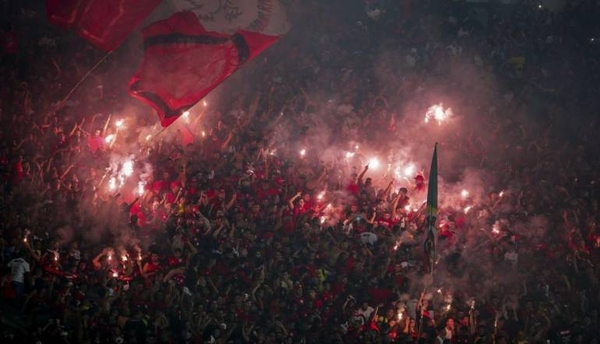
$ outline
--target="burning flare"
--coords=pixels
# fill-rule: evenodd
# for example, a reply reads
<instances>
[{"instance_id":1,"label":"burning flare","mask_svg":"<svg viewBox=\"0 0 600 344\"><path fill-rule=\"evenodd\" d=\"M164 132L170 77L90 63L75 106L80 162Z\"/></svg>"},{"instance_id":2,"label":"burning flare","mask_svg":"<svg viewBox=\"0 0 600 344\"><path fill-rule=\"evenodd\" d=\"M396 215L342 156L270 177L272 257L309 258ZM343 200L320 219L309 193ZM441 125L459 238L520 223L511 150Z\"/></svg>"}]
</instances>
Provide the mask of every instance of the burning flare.
<instances>
[{"instance_id":1,"label":"burning flare","mask_svg":"<svg viewBox=\"0 0 600 344\"><path fill-rule=\"evenodd\" d=\"M425 117L425 123L429 123L429 121L436 121L440 126L443 122L447 122L454 114L451 108L444 109L442 103L435 105L428 108Z\"/></svg>"}]
</instances>

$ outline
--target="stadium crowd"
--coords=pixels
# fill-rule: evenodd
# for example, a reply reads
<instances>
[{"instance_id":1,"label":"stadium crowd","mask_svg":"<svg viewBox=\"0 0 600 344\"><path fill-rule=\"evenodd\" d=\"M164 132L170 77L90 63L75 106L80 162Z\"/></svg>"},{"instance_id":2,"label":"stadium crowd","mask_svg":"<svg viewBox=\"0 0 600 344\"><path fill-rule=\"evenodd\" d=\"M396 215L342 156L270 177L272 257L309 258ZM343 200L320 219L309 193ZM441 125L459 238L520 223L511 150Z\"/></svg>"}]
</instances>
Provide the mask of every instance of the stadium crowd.
<instances>
[{"instance_id":1,"label":"stadium crowd","mask_svg":"<svg viewBox=\"0 0 600 344\"><path fill-rule=\"evenodd\" d=\"M412 6L387 7L379 14L361 9L332 21L340 7L324 5L317 15L323 26L302 25L220 89L220 99L201 107L204 116L182 118L163 133L149 133L150 114L126 117L116 128L112 116L133 102L111 77L91 76L85 92L77 91L66 101L59 101L100 57L99 52L64 32L45 26L42 11L13 9L2 31L0 166L2 174L0 252L2 270L1 325L2 343L548 343L597 343L600 325L598 205L598 144L598 49L593 29L599 9L595 1L574 1L558 14L527 0L510 7L477 8L458 2L408 1ZM406 112L421 112L440 99L462 113L461 124L439 138L441 152L454 152L452 170L476 170L486 184L475 198L450 187L440 189L437 261L431 274L423 248L426 230L423 206L429 165L405 179L381 176L359 154L322 158L328 146L363 145L391 155L398 145L425 145L423 161L429 160L433 142L425 130L406 119ZM447 167L440 178L459 180ZM239 81L252 79L252 92ZM322 140L324 127L333 134ZM109 63L115 66L126 50Z\"/></svg>"}]
</instances>

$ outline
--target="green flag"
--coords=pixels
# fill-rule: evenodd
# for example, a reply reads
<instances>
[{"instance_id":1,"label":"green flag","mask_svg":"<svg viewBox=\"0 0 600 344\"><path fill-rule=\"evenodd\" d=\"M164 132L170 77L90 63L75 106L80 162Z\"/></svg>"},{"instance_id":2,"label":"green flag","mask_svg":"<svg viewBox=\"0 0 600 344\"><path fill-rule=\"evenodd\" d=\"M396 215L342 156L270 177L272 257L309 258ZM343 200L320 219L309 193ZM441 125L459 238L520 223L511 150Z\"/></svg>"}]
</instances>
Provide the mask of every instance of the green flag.
<instances>
[{"instance_id":1,"label":"green flag","mask_svg":"<svg viewBox=\"0 0 600 344\"><path fill-rule=\"evenodd\" d=\"M427 200L427 208L426 206L427 213L426 217L427 223L427 237L424 244L425 253L428 261L426 266L430 273L433 273L433 267L435 263L435 259L436 251L435 253L436 231L436 220L438 209L438 184L437 148L437 144L436 142L434 149L430 171L429 178Z\"/></svg>"}]
</instances>

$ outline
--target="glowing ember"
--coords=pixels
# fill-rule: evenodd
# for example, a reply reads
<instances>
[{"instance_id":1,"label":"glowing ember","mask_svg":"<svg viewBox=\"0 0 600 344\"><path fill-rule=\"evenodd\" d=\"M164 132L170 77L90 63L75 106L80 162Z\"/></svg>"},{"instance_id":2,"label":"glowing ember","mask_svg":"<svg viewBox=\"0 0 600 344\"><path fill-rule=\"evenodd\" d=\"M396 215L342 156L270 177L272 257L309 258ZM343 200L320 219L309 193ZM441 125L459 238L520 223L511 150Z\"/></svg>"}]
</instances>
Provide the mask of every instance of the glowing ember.
<instances>
[{"instance_id":1,"label":"glowing ember","mask_svg":"<svg viewBox=\"0 0 600 344\"><path fill-rule=\"evenodd\" d=\"M150 135L147 135L145 139L146 141L150 141L152 137L152 135L148 134Z\"/></svg>"},{"instance_id":2,"label":"glowing ember","mask_svg":"<svg viewBox=\"0 0 600 344\"><path fill-rule=\"evenodd\" d=\"M144 188L146 184L144 181L140 181L139 183L138 181L138 194L140 197L143 196L144 192L145 192Z\"/></svg>"},{"instance_id":3,"label":"glowing ember","mask_svg":"<svg viewBox=\"0 0 600 344\"><path fill-rule=\"evenodd\" d=\"M109 144L113 142L115 138L115 134L110 134L105 137L105 143Z\"/></svg>"},{"instance_id":4,"label":"glowing ember","mask_svg":"<svg viewBox=\"0 0 600 344\"><path fill-rule=\"evenodd\" d=\"M124 176L130 176L133 172L133 162L132 160L128 160L123 163L121 171Z\"/></svg>"},{"instance_id":5,"label":"glowing ember","mask_svg":"<svg viewBox=\"0 0 600 344\"><path fill-rule=\"evenodd\" d=\"M499 225L497 221L492 227L492 233L497 234L501 233L500 232Z\"/></svg>"},{"instance_id":6,"label":"glowing ember","mask_svg":"<svg viewBox=\"0 0 600 344\"><path fill-rule=\"evenodd\" d=\"M188 123L190 122L190 117L189 119L190 112L188 111L184 111L186 112L183 112L182 116L185 122Z\"/></svg>"},{"instance_id":7,"label":"glowing ember","mask_svg":"<svg viewBox=\"0 0 600 344\"><path fill-rule=\"evenodd\" d=\"M319 193L317 197L317 198L320 202L323 198L326 192L324 191L323 191Z\"/></svg>"},{"instance_id":8,"label":"glowing ember","mask_svg":"<svg viewBox=\"0 0 600 344\"><path fill-rule=\"evenodd\" d=\"M440 287L437 291L440 295L442 291L442 290Z\"/></svg>"},{"instance_id":9,"label":"glowing ember","mask_svg":"<svg viewBox=\"0 0 600 344\"><path fill-rule=\"evenodd\" d=\"M369 164L368 162L369 168L375 169L378 169L380 165L380 163L378 159L376 158L371 158L373 159L369 160Z\"/></svg>"},{"instance_id":10,"label":"glowing ember","mask_svg":"<svg viewBox=\"0 0 600 344\"><path fill-rule=\"evenodd\" d=\"M499 197L503 197L504 193L504 190L499 193Z\"/></svg>"},{"instance_id":11,"label":"glowing ember","mask_svg":"<svg viewBox=\"0 0 600 344\"><path fill-rule=\"evenodd\" d=\"M465 214L468 214L469 212L472 208L472 206L468 206L463 209L465 210L463 210Z\"/></svg>"},{"instance_id":12,"label":"glowing ember","mask_svg":"<svg viewBox=\"0 0 600 344\"><path fill-rule=\"evenodd\" d=\"M109 189L110 191L114 191L117 187L116 182L116 178L112 177L111 177L109 181Z\"/></svg>"},{"instance_id":13,"label":"glowing ember","mask_svg":"<svg viewBox=\"0 0 600 344\"><path fill-rule=\"evenodd\" d=\"M115 124L117 128L118 129L122 127L124 123L124 120L122 119L118 120L117 120Z\"/></svg>"},{"instance_id":14,"label":"glowing ember","mask_svg":"<svg viewBox=\"0 0 600 344\"><path fill-rule=\"evenodd\" d=\"M306 149L303 149L299 152L301 157L304 157L306 154Z\"/></svg>"},{"instance_id":15,"label":"glowing ember","mask_svg":"<svg viewBox=\"0 0 600 344\"><path fill-rule=\"evenodd\" d=\"M468 197L469 193L467 190L463 189L461 192L462 199L463 198L464 198Z\"/></svg>"},{"instance_id":16,"label":"glowing ember","mask_svg":"<svg viewBox=\"0 0 600 344\"><path fill-rule=\"evenodd\" d=\"M427 111L425 117L425 122L428 123L432 120L437 122L440 126L444 122L449 120L453 116L453 112L451 108L444 109L442 103L435 105L431 106Z\"/></svg>"}]
</instances>

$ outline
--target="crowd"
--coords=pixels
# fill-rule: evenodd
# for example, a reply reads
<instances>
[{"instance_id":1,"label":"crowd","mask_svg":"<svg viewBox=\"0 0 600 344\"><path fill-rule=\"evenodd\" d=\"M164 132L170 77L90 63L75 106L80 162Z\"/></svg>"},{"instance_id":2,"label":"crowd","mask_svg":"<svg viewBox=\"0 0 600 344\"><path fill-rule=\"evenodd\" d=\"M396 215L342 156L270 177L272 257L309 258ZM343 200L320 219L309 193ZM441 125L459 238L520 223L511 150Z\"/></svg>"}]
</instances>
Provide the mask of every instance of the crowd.
<instances>
[{"instance_id":1,"label":"crowd","mask_svg":"<svg viewBox=\"0 0 600 344\"><path fill-rule=\"evenodd\" d=\"M558 14L527 0L513 6L472 7L462 1L404 1L397 8L381 0L379 16L370 7L341 11L337 0L313 13L322 26L302 24L223 86L211 97L162 133L147 123L156 119L128 98L115 73L121 72L119 61L133 53L123 49L65 101L60 101L102 55L66 33L47 26L39 9L12 10L2 32L0 167L3 191L0 195L1 334L3 343L550 343L597 343L600 325L598 205L598 123L593 114L598 108L598 58L594 26L600 9L594 1L572 1ZM424 202L433 143L440 146L440 201L434 268L430 269L423 247L426 231ZM393 162L406 147L424 167L399 178L376 168L363 149L369 149ZM422 124L422 115L432 103L449 104L461 117L434 130ZM481 185L469 188L475 174ZM2 8L15 3L1 0Z\"/></svg>"}]
</instances>

